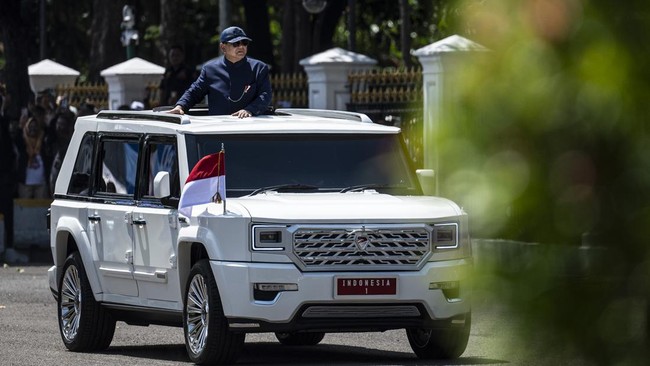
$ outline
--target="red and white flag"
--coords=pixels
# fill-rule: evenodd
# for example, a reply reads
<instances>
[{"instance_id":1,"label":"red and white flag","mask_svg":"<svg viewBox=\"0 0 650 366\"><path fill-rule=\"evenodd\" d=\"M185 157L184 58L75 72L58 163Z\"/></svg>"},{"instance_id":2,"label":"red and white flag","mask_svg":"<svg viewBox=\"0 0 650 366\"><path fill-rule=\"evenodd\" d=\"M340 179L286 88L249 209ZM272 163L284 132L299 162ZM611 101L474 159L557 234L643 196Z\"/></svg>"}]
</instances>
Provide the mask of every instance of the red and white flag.
<instances>
[{"instance_id":1,"label":"red and white flag","mask_svg":"<svg viewBox=\"0 0 650 366\"><path fill-rule=\"evenodd\" d=\"M185 183L179 202L179 213L190 217L192 206L213 202L220 203L224 202L224 213L225 211L226 188L225 179L225 150L223 148L220 152L208 155L202 158L194 167L190 173Z\"/></svg>"}]
</instances>

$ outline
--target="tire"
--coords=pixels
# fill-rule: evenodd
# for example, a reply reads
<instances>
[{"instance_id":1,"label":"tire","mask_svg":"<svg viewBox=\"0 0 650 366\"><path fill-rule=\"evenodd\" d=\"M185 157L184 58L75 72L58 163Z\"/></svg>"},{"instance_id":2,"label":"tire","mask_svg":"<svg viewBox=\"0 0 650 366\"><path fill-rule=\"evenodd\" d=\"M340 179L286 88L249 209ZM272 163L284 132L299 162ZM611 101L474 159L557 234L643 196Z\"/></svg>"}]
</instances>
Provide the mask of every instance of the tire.
<instances>
[{"instance_id":1,"label":"tire","mask_svg":"<svg viewBox=\"0 0 650 366\"><path fill-rule=\"evenodd\" d=\"M278 340L282 345L291 346L305 346L316 345L322 341L325 335L325 332L303 332L301 333L275 333L275 335Z\"/></svg>"},{"instance_id":2,"label":"tire","mask_svg":"<svg viewBox=\"0 0 650 366\"><path fill-rule=\"evenodd\" d=\"M471 313L467 313L464 317L464 324L455 324L450 320L445 328L427 329L422 328L412 329L406 329L407 337L410 345L414 353L421 359L455 359L461 356L465 350L468 342L471 326Z\"/></svg>"},{"instance_id":3,"label":"tire","mask_svg":"<svg viewBox=\"0 0 650 366\"><path fill-rule=\"evenodd\" d=\"M79 352L104 350L109 347L115 332L116 322L108 311L95 301L79 252L74 252L68 256L64 264L62 274L59 280L59 290L57 303L58 309L58 318L60 333L65 346L71 351Z\"/></svg>"},{"instance_id":4,"label":"tire","mask_svg":"<svg viewBox=\"0 0 650 366\"><path fill-rule=\"evenodd\" d=\"M193 266L188 279L184 297L183 325L187 352L191 360L197 364L231 364L235 362L244 345L245 333L235 333L230 331L223 310L217 285L207 260L201 260Z\"/></svg>"}]
</instances>

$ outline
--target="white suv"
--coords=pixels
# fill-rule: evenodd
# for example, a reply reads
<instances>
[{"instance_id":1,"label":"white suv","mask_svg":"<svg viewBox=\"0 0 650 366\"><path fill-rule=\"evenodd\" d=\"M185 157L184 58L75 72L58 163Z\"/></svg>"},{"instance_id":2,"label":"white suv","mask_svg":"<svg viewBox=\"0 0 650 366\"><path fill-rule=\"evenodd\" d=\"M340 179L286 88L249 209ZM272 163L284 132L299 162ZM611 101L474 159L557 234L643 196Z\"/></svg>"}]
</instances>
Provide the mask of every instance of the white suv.
<instances>
[{"instance_id":1,"label":"white suv","mask_svg":"<svg viewBox=\"0 0 650 366\"><path fill-rule=\"evenodd\" d=\"M458 358L466 349L471 323L469 274L472 263L466 214L453 201L425 195L405 151L399 128L375 124L362 114L337 111L284 109L271 114L244 119L228 116L208 116L205 110L194 110L183 116L153 111L106 111L77 119L73 137L55 187L55 197L50 210L51 248L55 265L49 269L49 285L57 301L60 332L66 348L75 351L101 350L110 346L117 320L134 325L162 324L183 327L189 358L196 363L234 363L248 332L274 332L280 343L287 345L316 345L327 332L363 332L405 328L412 350L421 358ZM227 186L225 201L194 206L187 216L178 211L179 198L190 171L202 157L219 151L225 146Z\"/></svg>"}]
</instances>

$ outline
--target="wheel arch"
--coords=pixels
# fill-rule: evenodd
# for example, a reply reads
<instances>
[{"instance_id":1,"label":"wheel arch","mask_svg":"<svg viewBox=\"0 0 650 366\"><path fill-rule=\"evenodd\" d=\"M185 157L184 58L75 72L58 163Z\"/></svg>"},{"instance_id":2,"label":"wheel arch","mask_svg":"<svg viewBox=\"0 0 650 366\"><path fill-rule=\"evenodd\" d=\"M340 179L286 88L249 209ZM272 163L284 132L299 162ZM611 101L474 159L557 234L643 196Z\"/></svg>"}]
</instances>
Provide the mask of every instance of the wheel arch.
<instances>
[{"instance_id":1,"label":"wheel arch","mask_svg":"<svg viewBox=\"0 0 650 366\"><path fill-rule=\"evenodd\" d=\"M85 230L78 221L71 218L60 218L57 224L53 253L55 257L54 260L58 268L61 269L67 257L72 253L76 251L80 253L86 274L95 298L95 300L99 300L98 296L102 291L97 272L93 264L93 258L92 249L89 239Z\"/></svg>"},{"instance_id":2,"label":"wheel arch","mask_svg":"<svg viewBox=\"0 0 650 366\"><path fill-rule=\"evenodd\" d=\"M185 293L188 278L191 270L195 263L203 259L209 259L209 255L205 245L203 243L194 241L184 241L179 243L178 248L178 269L181 294Z\"/></svg>"}]
</instances>

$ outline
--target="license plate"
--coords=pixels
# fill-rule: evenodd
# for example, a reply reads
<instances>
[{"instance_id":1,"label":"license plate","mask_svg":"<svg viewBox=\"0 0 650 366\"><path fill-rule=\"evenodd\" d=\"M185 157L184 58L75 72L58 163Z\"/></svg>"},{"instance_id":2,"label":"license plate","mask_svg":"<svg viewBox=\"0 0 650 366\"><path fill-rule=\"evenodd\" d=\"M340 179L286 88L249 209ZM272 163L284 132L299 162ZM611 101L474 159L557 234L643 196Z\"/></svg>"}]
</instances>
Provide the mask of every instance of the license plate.
<instances>
[{"instance_id":1,"label":"license plate","mask_svg":"<svg viewBox=\"0 0 650 366\"><path fill-rule=\"evenodd\" d=\"M397 291L397 278L336 278L336 295L395 295Z\"/></svg>"}]
</instances>

